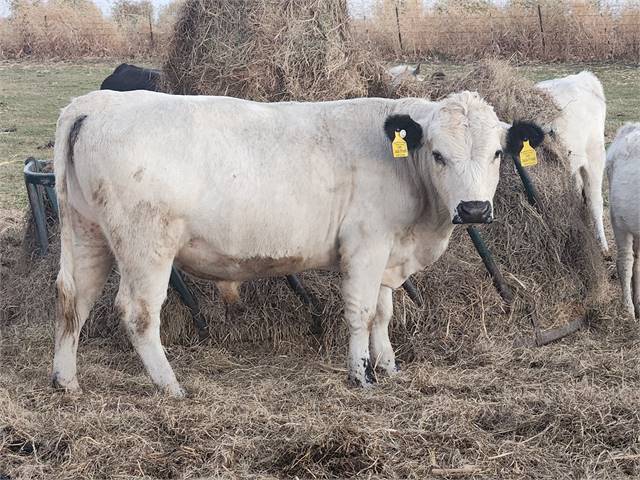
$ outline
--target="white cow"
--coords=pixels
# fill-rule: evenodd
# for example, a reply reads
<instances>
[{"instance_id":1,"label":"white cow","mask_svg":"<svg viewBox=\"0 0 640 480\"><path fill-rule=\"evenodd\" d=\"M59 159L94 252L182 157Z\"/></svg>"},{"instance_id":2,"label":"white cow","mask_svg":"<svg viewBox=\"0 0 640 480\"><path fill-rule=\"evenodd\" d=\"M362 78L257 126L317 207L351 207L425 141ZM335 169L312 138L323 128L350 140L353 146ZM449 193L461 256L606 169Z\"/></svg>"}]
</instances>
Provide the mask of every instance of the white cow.
<instances>
[{"instance_id":1,"label":"white cow","mask_svg":"<svg viewBox=\"0 0 640 480\"><path fill-rule=\"evenodd\" d=\"M525 123L511 128L499 122L491 106L474 93L462 92L437 103L419 99L359 99L318 103L258 103L226 97L173 96L149 92L116 92L100 91L76 99L62 112L57 125L55 155L56 184L61 210L61 265L57 281L58 305L52 378L54 385L73 391L80 390L76 375L76 356L79 333L115 259L121 275L116 302L131 340L156 386L176 396L184 394L167 360L159 338L160 310L165 298L172 262L198 277L220 281L239 281L315 268L341 270L345 318L350 330L348 370L352 382L365 386L374 382L373 366L393 374L397 369L387 330L392 313L392 289L400 286L410 275L433 263L445 251L455 223L480 223L492 221L492 200L498 181L501 152L507 143L517 150L522 144L519 137L534 137L542 131ZM405 136L409 153L407 158L393 158L391 144L397 133Z\"/></svg>"},{"instance_id":2,"label":"white cow","mask_svg":"<svg viewBox=\"0 0 640 480\"><path fill-rule=\"evenodd\" d=\"M604 137L606 114L606 102L602 86L596 76L590 72L584 71L580 73L562 78L544 81L537 84L538 88L549 93L561 110L561 114L551 125L553 132L557 134L569 151L570 166L579 191L583 193L589 207L599 243L603 252L607 252L608 247L603 224L603 206L602 185L605 162L605 141Z\"/></svg>"},{"instance_id":3,"label":"white cow","mask_svg":"<svg viewBox=\"0 0 640 480\"><path fill-rule=\"evenodd\" d=\"M419 81L423 81L425 77L420 74L420 64L414 66L406 64L402 64L387 68L387 72L391 78L392 82L392 85L398 85L405 80L409 79L413 79Z\"/></svg>"},{"instance_id":4,"label":"white cow","mask_svg":"<svg viewBox=\"0 0 640 480\"><path fill-rule=\"evenodd\" d=\"M624 305L631 315L640 318L640 123L629 123L619 129L616 136L607 153L607 174L609 181L609 191L610 213L618 251L617 264L619 278L622 288Z\"/></svg>"}]
</instances>

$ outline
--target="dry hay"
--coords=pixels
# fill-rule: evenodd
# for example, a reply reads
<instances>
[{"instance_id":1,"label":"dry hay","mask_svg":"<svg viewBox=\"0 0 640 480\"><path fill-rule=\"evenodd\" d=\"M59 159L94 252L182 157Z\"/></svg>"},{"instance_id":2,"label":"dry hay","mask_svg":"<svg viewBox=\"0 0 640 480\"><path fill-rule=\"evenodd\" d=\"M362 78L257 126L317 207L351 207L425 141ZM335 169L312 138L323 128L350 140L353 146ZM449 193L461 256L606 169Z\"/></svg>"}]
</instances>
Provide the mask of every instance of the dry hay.
<instances>
[{"instance_id":1,"label":"dry hay","mask_svg":"<svg viewBox=\"0 0 640 480\"><path fill-rule=\"evenodd\" d=\"M345 0L258 0L247 2L243 0L187 0L182 8L175 26L163 69L165 89L171 93L192 94L225 95L261 101L306 100L325 100L377 95L384 90L383 69L370 53L358 48L351 36Z\"/></svg>"},{"instance_id":2,"label":"dry hay","mask_svg":"<svg viewBox=\"0 0 640 480\"><path fill-rule=\"evenodd\" d=\"M433 478L438 470L472 467L478 478L523 479L594 478L607 479L634 478L640 475L638 404L640 400L640 344L634 323L609 319L613 330L601 329L543 349L504 349L482 338L472 353L462 350L454 363L444 356L407 365L399 376L367 391L346 386L342 359L295 354L274 356L272 352L246 351L234 353L212 347L172 346L167 353L190 396L181 402L157 394L132 350L111 339L85 340L81 346L80 378L85 392L80 396L62 394L49 388L45 374L51 361L51 329L39 323L18 323L3 329L0 380L0 473L15 479L165 478L169 479L226 478Z\"/></svg>"}]
</instances>

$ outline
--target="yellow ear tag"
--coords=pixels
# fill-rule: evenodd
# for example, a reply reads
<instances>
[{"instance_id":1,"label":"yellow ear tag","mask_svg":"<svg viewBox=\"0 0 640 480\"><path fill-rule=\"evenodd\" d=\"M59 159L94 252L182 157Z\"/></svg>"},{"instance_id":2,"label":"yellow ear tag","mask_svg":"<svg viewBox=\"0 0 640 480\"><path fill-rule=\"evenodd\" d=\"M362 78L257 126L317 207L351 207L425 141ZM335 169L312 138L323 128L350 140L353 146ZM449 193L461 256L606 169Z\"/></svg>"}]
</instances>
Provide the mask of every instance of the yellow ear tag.
<instances>
[{"instance_id":1,"label":"yellow ear tag","mask_svg":"<svg viewBox=\"0 0 640 480\"><path fill-rule=\"evenodd\" d=\"M520 152L520 161L522 166L525 167L534 166L538 164L536 150L530 145L529 141L524 141L523 146Z\"/></svg>"},{"instance_id":2,"label":"yellow ear tag","mask_svg":"<svg viewBox=\"0 0 640 480\"><path fill-rule=\"evenodd\" d=\"M403 130L401 131L395 131L395 138L392 143L392 147L393 157L396 158L408 157L408 147L406 142L403 137L406 136L406 132Z\"/></svg>"}]
</instances>

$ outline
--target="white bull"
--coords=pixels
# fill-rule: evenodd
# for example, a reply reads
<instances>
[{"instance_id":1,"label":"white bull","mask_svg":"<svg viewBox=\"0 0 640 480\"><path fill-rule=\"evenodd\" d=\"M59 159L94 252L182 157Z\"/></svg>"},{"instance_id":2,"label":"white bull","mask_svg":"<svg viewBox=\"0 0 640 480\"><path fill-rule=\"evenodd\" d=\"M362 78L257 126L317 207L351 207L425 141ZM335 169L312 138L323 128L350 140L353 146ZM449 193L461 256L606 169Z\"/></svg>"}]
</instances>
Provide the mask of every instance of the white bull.
<instances>
[{"instance_id":1,"label":"white bull","mask_svg":"<svg viewBox=\"0 0 640 480\"><path fill-rule=\"evenodd\" d=\"M603 252L607 252L608 246L604 231L603 220L603 204L602 185L605 162L605 138L606 102L602 85L595 75L587 71L557 79L543 81L536 84L538 88L549 93L561 110L561 114L553 123L551 127L568 149L571 168L578 190L582 192L589 207L599 243Z\"/></svg>"},{"instance_id":2,"label":"white bull","mask_svg":"<svg viewBox=\"0 0 640 480\"><path fill-rule=\"evenodd\" d=\"M606 168L609 181L609 192L610 214L617 246L617 268L623 294L623 302L630 315L640 319L640 123L629 123L620 128L607 153L607 164Z\"/></svg>"},{"instance_id":3,"label":"white bull","mask_svg":"<svg viewBox=\"0 0 640 480\"><path fill-rule=\"evenodd\" d=\"M389 341L388 324L392 315L392 289L400 286L411 274L433 263L445 251L455 223L479 223L492 221L492 200L498 181L501 152L507 144L518 150L521 136L534 136L540 130L526 124L510 128L499 122L492 108L475 93L462 92L437 103L419 99L360 99L319 103L259 103L223 97L185 97L146 92L101 92L77 98L62 112L57 125L55 155L56 186L61 208L61 265L57 281L58 305L52 378L55 386L78 392L76 357L79 333L115 259L121 275L116 302L133 345L156 385L174 396L183 394L160 343L160 310L166 294L172 262L196 276L217 281L239 281L315 268L341 270L345 318L350 330L348 365L349 379L364 386L374 382L373 367L379 367L391 375L396 371L394 352ZM392 158L391 143L397 132L404 134L409 153L407 158Z\"/></svg>"}]
</instances>

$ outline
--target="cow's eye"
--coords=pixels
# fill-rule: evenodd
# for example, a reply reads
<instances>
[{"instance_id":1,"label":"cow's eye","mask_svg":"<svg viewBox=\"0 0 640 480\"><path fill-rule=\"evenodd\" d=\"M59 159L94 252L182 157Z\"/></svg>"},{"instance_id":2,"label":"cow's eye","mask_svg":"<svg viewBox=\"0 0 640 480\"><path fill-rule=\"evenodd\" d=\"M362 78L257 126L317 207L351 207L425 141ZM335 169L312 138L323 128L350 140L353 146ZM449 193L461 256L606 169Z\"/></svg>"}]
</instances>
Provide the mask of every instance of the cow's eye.
<instances>
[{"instance_id":1,"label":"cow's eye","mask_svg":"<svg viewBox=\"0 0 640 480\"><path fill-rule=\"evenodd\" d=\"M434 160L441 165L445 165L446 162L445 161L444 157L437 151L433 151L432 155L433 155Z\"/></svg>"},{"instance_id":2,"label":"cow's eye","mask_svg":"<svg viewBox=\"0 0 640 480\"><path fill-rule=\"evenodd\" d=\"M500 158L502 154L502 150L497 150L494 155L494 159L496 159Z\"/></svg>"}]
</instances>

